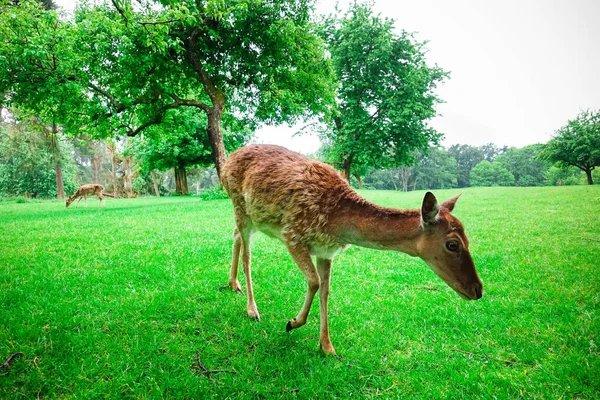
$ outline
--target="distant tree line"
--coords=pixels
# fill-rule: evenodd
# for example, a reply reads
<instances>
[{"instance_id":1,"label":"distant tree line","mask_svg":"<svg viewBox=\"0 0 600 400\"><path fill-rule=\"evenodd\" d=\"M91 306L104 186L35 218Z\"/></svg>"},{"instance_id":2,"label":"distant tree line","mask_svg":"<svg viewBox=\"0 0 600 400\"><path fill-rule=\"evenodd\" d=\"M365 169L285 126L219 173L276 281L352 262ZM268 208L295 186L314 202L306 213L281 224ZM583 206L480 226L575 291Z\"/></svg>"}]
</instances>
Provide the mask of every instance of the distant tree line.
<instances>
[{"instance_id":1,"label":"distant tree line","mask_svg":"<svg viewBox=\"0 0 600 400\"><path fill-rule=\"evenodd\" d=\"M83 183L99 183L105 186L105 191L116 197L134 197L142 195L164 196L177 193L183 194L182 179L185 183L186 192L199 194L204 190L218 187L219 182L216 170L211 164L210 153L206 151L207 143L197 144L193 128L185 134L181 131L171 133L169 143L144 138L96 139L83 135L71 139L59 130L51 136L29 116L20 116L14 110L11 114L5 108L0 117L0 196L20 196L34 198L57 198L56 165L60 161L65 193L72 194ZM197 153L207 155L202 158Z\"/></svg>"},{"instance_id":2,"label":"distant tree line","mask_svg":"<svg viewBox=\"0 0 600 400\"><path fill-rule=\"evenodd\" d=\"M547 145L535 144L520 148L512 147L497 147L491 143L483 146L453 145L446 149L435 147L428 149L427 154L416 158L415 165L382 170L369 169L362 180L352 179L355 186L369 189L410 191L416 190L500 186L537 186L574 185L587 183L587 176L584 171L574 166L566 166L543 159L543 152ZM592 172L596 182L600 179L600 172Z\"/></svg>"}]
</instances>

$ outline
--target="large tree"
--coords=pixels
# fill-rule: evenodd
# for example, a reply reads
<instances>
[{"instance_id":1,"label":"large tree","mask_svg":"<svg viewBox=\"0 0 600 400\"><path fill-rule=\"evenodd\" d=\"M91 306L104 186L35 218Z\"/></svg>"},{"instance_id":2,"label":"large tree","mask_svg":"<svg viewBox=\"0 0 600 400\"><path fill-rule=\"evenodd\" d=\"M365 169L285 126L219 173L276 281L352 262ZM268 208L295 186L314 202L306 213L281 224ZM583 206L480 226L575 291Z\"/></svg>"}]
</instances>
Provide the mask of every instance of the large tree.
<instances>
[{"instance_id":1,"label":"large tree","mask_svg":"<svg viewBox=\"0 0 600 400\"><path fill-rule=\"evenodd\" d=\"M37 1L25 0L15 3L5 0L0 0L0 95L0 106L13 106L19 108L22 115L29 114L42 130L48 142L48 147L54 163L57 196L62 199L64 195L62 163L59 146L61 135L60 123L84 98L84 94L79 86L73 83L77 80L73 72L72 56L73 38L71 26L61 21L55 11L48 11Z\"/></svg>"},{"instance_id":2,"label":"large tree","mask_svg":"<svg viewBox=\"0 0 600 400\"><path fill-rule=\"evenodd\" d=\"M13 104L51 104L52 116L50 122L64 125L71 134L86 133L99 137L122 135L136 136L150 126L162 124L169 110L184 107L195 107L207 117L206 132L215 166L219 172L226 156L221 123L226 113L244 122L247 127L254 128L261 123L294 122L297 118L321 114L333 104L333 76L322 41L315 33L312 21L313 0L286 0L275 2L248 0L185 2L170 0L139 2L120 0L82 3L77 7L74 20L60 20L53 11L44 11L31 0L24 0L14 7L19 13L0 13L1 34L9 33L11 37L0 44L0 89ZM9 0L0 0L0 6L8 6Z\"/></svg>"},{"instance_id":3,"label":"large tree","mask_svg":"<svg viewBox=\"0 0 600 400\"><path fill-rule=\"evenodd\" d=\"M426 64L424 44L416 42L410 34L404 31L396 31L393 20L374 15L369 5L355 2L342 18L330 17L324 22L324 32L339 84L337 106L325 135L332 144L332 152L342 164L345 175L348 179L355 170L364 166L382 168L408 164L413 161L415 150L426 150L431 143L436 143L441 136L427 124L436 115L435 106L440 101L433 91L437 85L449 75L436 66L431 68Z\"/></svg>"},{"instance_id":4,"label":"large tree","mask_svg":"<svg viewBox=\"0 0 600 400\"><path fill-rule=\"evenodd\" d=\"M166 0L133 5L130 1L114 1L112 5L80 6L76 13L80 61L91 89L91 100L85 114L90 117L87 124L101 131L117 129L133 137L149 126L161 123L171 108L195 107L207 116L206 131L215 165L219 173L226 156L221 125L224 114L229 113L254 128L260 122L273 123L292 122L298 117L322 113L333 101L331 65L325 60L325 50L311 23L312 1L300 0L269 1L251 0L185 2Z\"/></svg>"},{"instance_id":5,"label":"large tree","mask_svg":"<svg viewBox=\"0 0 600 400\"><path fill-rule=\"evenodd\" d=\"M592 172L596 166L600 166L600 110L596 111L582 111L574 120L569 120L567 124L556 131L555 135L546 145L540 153L539 158L557 163L561 166L566 167L571 166L576 167L585 172L588 184L592 185L593 181Z\"/></svg>"}]
</instances>

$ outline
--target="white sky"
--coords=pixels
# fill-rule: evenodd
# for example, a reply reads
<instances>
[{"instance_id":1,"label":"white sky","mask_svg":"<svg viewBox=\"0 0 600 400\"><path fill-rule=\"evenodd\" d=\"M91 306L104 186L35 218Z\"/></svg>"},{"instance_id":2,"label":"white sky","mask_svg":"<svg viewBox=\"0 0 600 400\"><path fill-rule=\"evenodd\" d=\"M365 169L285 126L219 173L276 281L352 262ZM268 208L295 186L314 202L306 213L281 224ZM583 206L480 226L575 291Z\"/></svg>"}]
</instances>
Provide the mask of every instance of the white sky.
<instances>
[{"instance_id":1,"label":"white sky","mask_svg":"<svg viewBox=\"0 0 600 400\"><path fill-rule=\"evenodd\" d=\"M430 65L436 64L451 73L451 78L436 91L445 102L437 107L440 115L432 121L432 127L445 134L444 145L461 144L480 145L491 142L499 146L507 145L520 147L534 143L546 143L554 131L576 116L582 109L600 109L600 0L505 0L499 1L463 0L375 0L374 9L383 16L395 19L397 28L416 33L416 38L421 41L429 41L427 58ZM297 151L308 153L316 151L321 146L315 135L292 136L301 127L264 127L257 133L255 142L280 144ZM334 10L334 1L320 0L319 12L328 13ZM72 8L73 0L54 0L58 5ZM345 9L350 0L340 0L341 9Z\"/></svg>"}]
</instances>

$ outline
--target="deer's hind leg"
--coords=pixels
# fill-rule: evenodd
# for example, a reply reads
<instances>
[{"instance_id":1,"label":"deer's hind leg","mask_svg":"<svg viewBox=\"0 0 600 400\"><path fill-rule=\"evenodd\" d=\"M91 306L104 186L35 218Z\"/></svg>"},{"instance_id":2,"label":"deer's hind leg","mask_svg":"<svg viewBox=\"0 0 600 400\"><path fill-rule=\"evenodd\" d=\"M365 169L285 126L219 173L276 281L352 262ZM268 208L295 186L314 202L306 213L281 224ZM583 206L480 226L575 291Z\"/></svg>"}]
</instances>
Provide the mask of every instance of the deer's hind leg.
<instances>
[{"instance_id":1,"label":"deer's hind leg","mask_svg":"<svg viewBox=\"0 0 600 400\"><path fill-rule=\"evenodd\" d=\"M246 281L247 300L247 312L249 317L259 320L260 316L255 302L252 282L251 267L251 238L253 231L253 227L251 222L246 215L236 215L237 232L239 233L239 242L238 246L241 247L242 261L243 269ZM230 281L233 276L237 282L237 263L233 264L236 258L235 250L238 239L234 235L234 253L232 259L232 269L230 273Z\"/></svg>"},{"instance_id":2,"label":"deer's hind leg","mask_svg":"<svg viewBox=\"0 0 600 400\"><path fill-rule=\"evenodd\" d=\"M105 207L105 198L102 194L101 192L96 194L100 201L99 206L100 207Z\"/></svg>"},{"instance_id":3,"label":"deer's hind leg","mask_svg":"<svg viewBox=\"0 0 600 400\"><path fill-rule=\"evenodd\" d=\"M242 245L242 241L241 234L236 226L233 233L233 241L232 256L231 267L229 276L228 285L234 292L242 293L241 285L238 280L239 257L241 250Z\"/></svg>"},{"instance_id":4,"label":"deer's hind leg","mask_svg":"<svg viewBox=\"0 0 600 400\"><path fill-rule=\"evenodd\" d=\"M328 298L330 290L330 283L332 260L330 259L325 259L317 258L317 268L320 279L319 295L320 297L320 344L321 348L324 353L333 355L336 354L335 350L330 340L328 324Z\"/></svg>"}]
</instances>

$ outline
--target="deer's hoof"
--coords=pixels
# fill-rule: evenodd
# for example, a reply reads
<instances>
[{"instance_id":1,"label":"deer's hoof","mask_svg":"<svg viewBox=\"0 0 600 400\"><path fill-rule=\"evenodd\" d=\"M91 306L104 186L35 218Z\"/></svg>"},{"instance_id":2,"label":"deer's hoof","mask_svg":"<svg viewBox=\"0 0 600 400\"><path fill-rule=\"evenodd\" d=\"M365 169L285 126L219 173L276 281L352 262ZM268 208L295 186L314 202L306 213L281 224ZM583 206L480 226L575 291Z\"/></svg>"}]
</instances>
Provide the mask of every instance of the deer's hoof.
<instances>
[{"instance_id":1,"label":"deer's hoof","mask_svg":"<svg viewBox=\"0 0 600 400\"><path fill-rule=\"evenodd\" d=\"M335 356L336 354L335 350L331 343L325 344L321 343L320 346L320 347L322 351L325 356Z\"/></svg>"}]
</instances>

